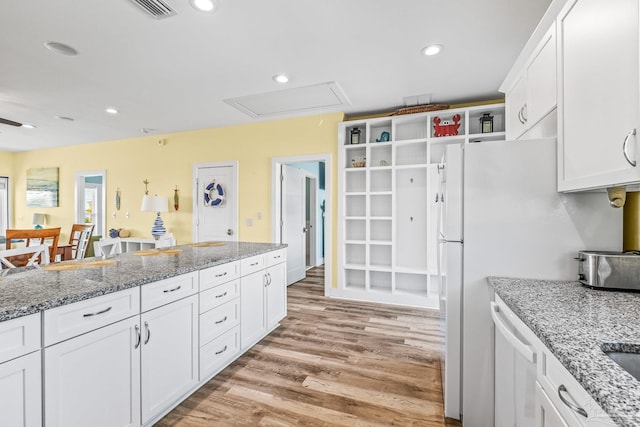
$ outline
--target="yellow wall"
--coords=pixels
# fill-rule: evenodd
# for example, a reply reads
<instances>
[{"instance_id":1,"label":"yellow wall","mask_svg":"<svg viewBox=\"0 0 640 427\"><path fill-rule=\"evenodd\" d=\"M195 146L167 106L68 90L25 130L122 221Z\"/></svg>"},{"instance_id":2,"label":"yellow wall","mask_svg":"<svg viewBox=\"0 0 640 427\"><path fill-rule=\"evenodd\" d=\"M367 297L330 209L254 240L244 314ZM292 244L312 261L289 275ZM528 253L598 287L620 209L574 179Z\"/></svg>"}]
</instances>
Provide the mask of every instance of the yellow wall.
<instances>
[{"instance_id":1,"label":"yellow wall","mask_svg":"<svg viewBox=\"0 0 640 427\"><path fill-rule=\"evenodd\" d=\"M194 163L237 160L239 165L239 240L271 242L271 158L324 153L331 153L333 166L332 181L333 265L337 265L337 132L337 123L343 120L342 112L314 116L153 136L10 154L8 159L13 161L14 216L13 226L17 228L32 228L31 218L36 209L26 207L26 170L30 168L59 167L60 181L59 208L37 208L38 212L47 213L47 227L61 226L63 230L62 242L67 240L70 226L74 221L74 176L78 171L106 170L107 228L125 228L137 237L150 237L150 230L155 214L139 211L144 188L143 179L149 179L149 193L172 197L175 185L180 189L180 209L176 212L171 206L169 212L162 215L167 230L173 233L179 244L192 242L192 176ZM114 220L116 187L121 189L121 209ZM0 152L0 174L2 174L5 154ZM253 227L246 226L246 218L253 218ZM333 268L333 283L337 283L337 269ZM158 145L158 139L165 139L166 145ZM263 212L262 220L257 220L257 212ZM129 212L129 219L125 218L125 212Z\"/></svg>"},{"instance_id":2,"label":"yellow wall","mask_svg":"<svg viewBox=\"0 0 640 427\"><path fill-rule=\"evenodd\" d=\"M11 177L13 176L13 160L14 154L12 153L0 151L0 176L4 176Z\"/></svg>"}]
</instances>

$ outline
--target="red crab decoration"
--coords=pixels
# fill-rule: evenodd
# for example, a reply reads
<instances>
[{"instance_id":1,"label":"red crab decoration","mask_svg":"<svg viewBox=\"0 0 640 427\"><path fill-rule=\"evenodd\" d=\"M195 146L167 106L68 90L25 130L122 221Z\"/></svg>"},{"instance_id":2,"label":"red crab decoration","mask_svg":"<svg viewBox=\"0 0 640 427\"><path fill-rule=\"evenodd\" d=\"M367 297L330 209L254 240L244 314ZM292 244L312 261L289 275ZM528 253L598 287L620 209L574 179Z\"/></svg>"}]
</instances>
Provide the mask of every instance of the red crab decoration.
<instances>
[{"instance_id":1,"label":"red crab decoration","mask_svg":"<svg viewBox=\"0 0 640 427\"><path fill-rule=\"evenodd\" d=\"M443 120L436 116L433 118L434 126L434 137L453 136L458 135L461 117L459 114L455 114L452 118L447 120Z\"/></svg>"}]
</instances>

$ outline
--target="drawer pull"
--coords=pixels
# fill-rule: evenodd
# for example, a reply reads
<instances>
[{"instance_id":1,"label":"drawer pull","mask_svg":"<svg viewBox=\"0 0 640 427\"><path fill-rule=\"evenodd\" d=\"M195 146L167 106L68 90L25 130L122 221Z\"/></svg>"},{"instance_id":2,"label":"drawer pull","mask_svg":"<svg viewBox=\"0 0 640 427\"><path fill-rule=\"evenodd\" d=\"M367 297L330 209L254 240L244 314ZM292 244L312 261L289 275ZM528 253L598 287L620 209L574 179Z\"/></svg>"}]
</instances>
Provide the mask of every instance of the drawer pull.
<instances>
[{"instance_id":1,"label":"drawer pull","mask_svg":"<svg viewBox=\"0 0 640 427\"><path fill-rule=\"evenodd\" d=\"M148 322L144 322L144 325L147 332L147 334L146 338L144 342L145 345L148 344L149 341L151 336L150 328L149 327Z\"/></svg>"},{"instance_id":2,"label":"drawer pull","mask_svg":"<svg viewBox=\"0 0 640 427\"><path fill-rule=\"evenodd\" d=\"M635 160L631 160L627 152L627 146L628 142L631 137L636 135L636 129L634 128L627 134L624 140L623 145L623 154L626 160L631 166L635 167L637 163L636 162Z\"/></svg>"},{"instance_id":3,"label":"drawer pull","mask_svg":"<svg viewBox=\"0 0 640 427\"><path fill-rule=\"evenodd\" d=\"M109 307L103 310L96 312L83 314L83 317L90 317L102 314L109 312L112 308L110 305Z\"/></svg>"},{"instance_id":4,"label":"drawer pull","mask_svg":"<svg viewBox=\"0 0 640 427\"><path fill-rule=\"evenodd\" d=\"M225 345L225 346L222 350L215 352L215 355L218 355L224 353L227 349L227 345Z\"/></svg>"},{"instance_id":5,"label":"drawer pull","mask_svg":"<svg viewBox=\"0 0 640 427\"><path fill-rule=\"evenodd\" d=\"M279 259L281 256L282 255L278 255L273 257L275 259Z\"/></svg>"},{"instance_id":6,"label":"drawer pull","mask_svg":"<svg viewBox=\"0 0 640 427\"><path fill-rule=\"evenodd\" d=\"M227 272L223 272L225 273L215 275L216 279L218 277L222 277L227 275Z\"/></svg>"},{"instance_id":7,"label":"drawer pull","mask_svg":"<svg viewBox=\"0 0 640 427\"><path fill-rule=\"evenodd\" d=\"M181 289L181 285L178 286L174 288L170 289L169 289L162 291L165 293L170 293L178 290Z\"/></svg>"},{"instance_id":8,"label":"drawer pull","mask_svg":"<svg viewBox=\"0 0 640 427\"><path fill-rule=\"evenodd\" d=\"M140 346L141 342L141 331L139 326L137 325L135 325L135 329L137 337L137 339L134 349L136 349Z\"/></svg>"},{"instance_id":9,"label":"drawer pull","mask_svg":"<svg viewBox=\"0 0 640 427\"><path fill-rule=\"evenodd\" d=\"M565 386L562 383L558 388L558 395L561 401L572 410L578 414L586 418L589 416L586 411L575 403L568 400L562 395L565 393L570 397L572 401L574 400L569 393Z\"/></svg>"},{"instance_id":10,"label":"drawer pull","mask_svg":"<svg viewBox=\"0 0 640 427\"><path fill-rule=\"evenodd\" d=\"M228 317L226 316L222 319L214 322L216 325L219 324L224 323L227 319Z\"/></svg>"},{"instance_id":11,"label":"drawer pull","mask_svg":"<svg viewBox=\"0 0 640 427\"><path fill-rule=\"evenodd\" d=\"M250 267L256 266L260 263L258 262L254 262L256 263L252 263L251 262Z\"/></svg>"},{"instance_id":12,"label":"drawer pull","mask_svg":"<svg viewBox=\"0 0 640 427\"><path fill-rule=\"evenodd\" d=\"M221 298L226 296L228 292L226 290L223 294L217 295L215 296L216 300L217 298Z\"/></svg>"}]
</instances>

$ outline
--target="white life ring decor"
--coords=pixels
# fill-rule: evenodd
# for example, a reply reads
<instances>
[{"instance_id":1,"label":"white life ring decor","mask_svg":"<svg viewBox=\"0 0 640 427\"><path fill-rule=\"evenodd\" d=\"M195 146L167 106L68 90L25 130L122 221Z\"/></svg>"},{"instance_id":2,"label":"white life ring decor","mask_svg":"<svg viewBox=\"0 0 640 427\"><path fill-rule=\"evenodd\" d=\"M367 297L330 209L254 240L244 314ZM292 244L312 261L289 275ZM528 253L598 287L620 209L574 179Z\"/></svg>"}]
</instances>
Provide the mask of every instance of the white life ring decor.
<instances>
[{"instance_id":1,"label":"white life ring decor","mask_svg":"<svg viewBox=\"0 0 640 427\"><path fill-rule=\"evenodd\" d=\"M213 180L205 187L204 196L204 205L209 206L216 207L221 205L224 200L224 192L222 186Z\"/></svg>"}]
</instances>

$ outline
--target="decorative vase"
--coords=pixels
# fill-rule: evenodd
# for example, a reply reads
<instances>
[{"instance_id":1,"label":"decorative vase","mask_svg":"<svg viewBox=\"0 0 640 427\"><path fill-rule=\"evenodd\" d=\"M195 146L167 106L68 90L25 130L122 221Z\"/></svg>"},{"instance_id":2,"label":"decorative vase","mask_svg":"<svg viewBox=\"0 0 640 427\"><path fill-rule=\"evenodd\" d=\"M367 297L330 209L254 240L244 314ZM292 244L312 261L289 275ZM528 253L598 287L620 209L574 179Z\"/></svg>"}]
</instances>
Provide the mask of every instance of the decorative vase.
<instances>
[{"instance_id":1,"label":"decorative vase","mask_svg":"<svg viewBox=\"0 0 640 427\"><path fill-rule=\"evenodd\" d=\"M156 239L158 239L166 233L166 230L163 224L163 222L160 216L160 213L158 212L152 228L151 231L152 236Z\"/></svg>"}]
</instances>

